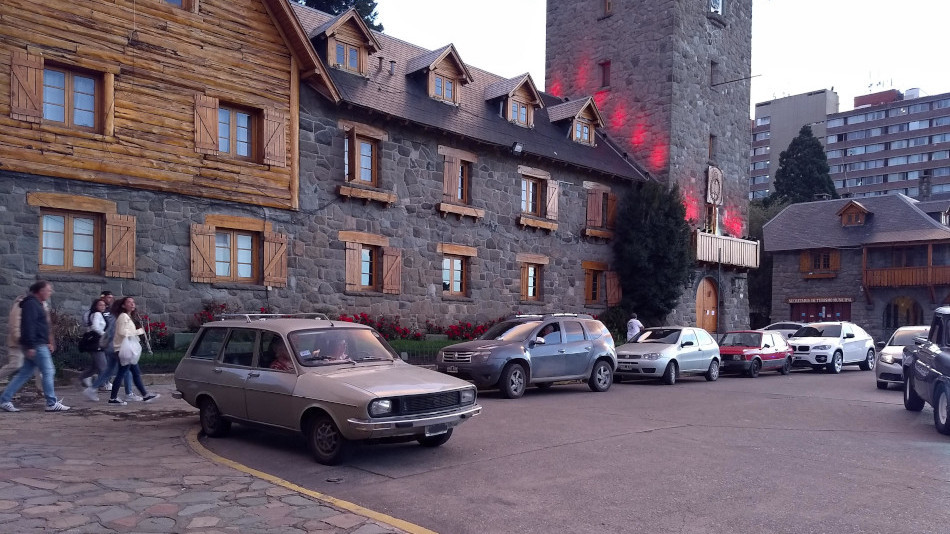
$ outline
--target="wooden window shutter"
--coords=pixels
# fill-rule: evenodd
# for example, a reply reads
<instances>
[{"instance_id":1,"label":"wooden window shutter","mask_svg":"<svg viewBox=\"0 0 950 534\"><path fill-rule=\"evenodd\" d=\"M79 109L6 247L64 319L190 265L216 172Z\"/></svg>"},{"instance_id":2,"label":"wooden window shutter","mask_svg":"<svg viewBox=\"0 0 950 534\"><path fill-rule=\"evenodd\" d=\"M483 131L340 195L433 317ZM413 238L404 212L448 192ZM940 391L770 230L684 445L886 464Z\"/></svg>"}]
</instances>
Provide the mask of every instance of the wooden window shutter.
<instances>
[{"instance_id":1,"label":"wooden window shutter","mask_svg":"<svg viewBox=\"0 0 950 534\"><path fill-rule=\"evenodd\" d=\"M359 162L359 158L358 157L360 148L357 143L355 128L351 128L346 132L348 143L348 152L347 156L348 160L348 175L345 177L346 181L354 181L359 175L359 170L357 166Z\"/></svg>"},{"instance_id":2,"label":"wooden window shutter","mask_svg":"<svg viewBox=\"0 0 950 534\"><path fill-rule=\"evenodd\" d=\"M830 268L832 271L836 271L840 270L840 250L834 249L829 252L830 258Z\"/></svg>"},{"instance_id":3,"label":"wooden window shutter","mask_svg":"<svg viewBox=\"0 0 950 534\"><path fill-rule=\"evenodd\" d=\"M44 65L42 56L32 55L20 50L14 50L12 56L10 87L11 89L10 115L13 119L37 123L42 120L43 104L42 100L43 92L43 69Z\"/></svg>"},{"instance_id":4,"label":"wooden window shutter","mask_svg":"<svg viewBox=\"0 0 950 534\"><path fill-rule=\"evenodd\" d=\"M606 217L607 215L606 227L611 230L615 228L616 218L617 196L611 192L606 195L607 201L607 210Z\"/></svg>"},{"instance_id":5,"label":"wooden window shutter","mask_svg":"<svg viewBox=\"0 0 950 534\"><path fill-rule=\"evenodd\" d=\"M606 281L607 303L608 306L616 306L620 304L622 297L622 291L619 279L618 273L613 271L608 271L606 274Z\"/></svg>"},{"instance_id":6,"label":"wooden window shutter","mask_svg":"<svg viewBox=\"0 0 950 534\"><path fill-rule=\"evenodd\" d=\"M596 189L588 190L587 201L587 226L593 228L602 227L602 207L603 191Z\"/></svg>"},{"instance_id":7,"label":"wooden window shutter","mask_svg":"<svg viewBox=\"0 0 950 534\"><path fill-rule=\"evenodd\" d=\"M286 287L287 283L287 246L288 240L285 234L269 232L264 232L263 269L263 283L268 286L279 287Z\"/></svg>"},{"instance_id":8,"label":"wooden window shutter","mask_svg":"<svg viewBox=\"0 0 950 534\"><path fill-rule=\"evenodd\" d=\"M361 246L359 243L346 242L345 263L345 287L347 291L360 291L361 288L360 281Z\"/></svg>"},{"instance_id":9,"label":"wooden window shutter","mask_svg":"<svg viewBox=\"0 0 950 534\"><path fill-rule=\"evenodd\" d=\"M287 153L287 148L285 130L285 125L286 119L284 114L278 111L265 109L264 114L264 136L263 140L264 146L264 164L282 167L286 167Z\"/></svg>"},{"instance_id":10,"label":"wooden window shutter","mask_svg":"<svg viewBox=\"0 0 950 534\"><path fill-rule=\"evenodd\" d=\"M546 210L545 214L546 218L553 220L558 220L559 184L556 180L548 180L546 184Z\"/></svg>"},{"instance_id":11,"label":"wooden window shutter","mask_svg":"<svg viewBox=\"0 0 950 534\"><path fill-rule=\"evenodd\" d=\"M202 154L218 155L218 99L216 98L197 93L195 95L195 151Z\"/></svg>"},{"instance_id":12,"label":"wooden window shutter","mask_svg":"<svg viewBox=\"0 0 950 534\"><path fill-rule=\"evenodd\" d=\"M802 251L800 255L800 272L808 272L812 270L812 264L811 255L809 251Z\"/></svg>"},{"instance_id":13,"label":"wooden window shutter","mask_svg":"<svg viewBox=\"0 0 950 534\"><path fill-rule=\"evenodd\" d=\"M214 281L216 275L215 264L215 227L211 225L197 224L191 224L191 281L196 282L210 283Z\"/></svg>"},{"instance_id":14,"label":"wooden window shutter","mask_svg":"<svg viewBox=\"0 0 950 534\"><path fill-rule=\"evenodd\" d=\"M105 217L105 275L110 277L135 278L136 223L136 217L128 215L122 215L107 213Z\"/></svg>"},{"instance_id":15,"label":"wooden window shutter","mask_svg":"<svg viewBox=\"0 0 950 534\"><path fill-rule=\"evenodd\" d=\"M389 294L399 294L401 290L401 273L402 267L401 254L401 250L393 247L383 247L383 292Z\"/></svg>"},{"instance_id":16,"label":"wooden window shutter","mask_svg":"<svg viewBox=\"0 0 950 534\"><path fill-rule=\"evenodd\" d=\"M443 198L444 202L457 202L457 192L458 186L460 161L458 157L446 155L444 162Z\"/></svg>"}]
</instances>

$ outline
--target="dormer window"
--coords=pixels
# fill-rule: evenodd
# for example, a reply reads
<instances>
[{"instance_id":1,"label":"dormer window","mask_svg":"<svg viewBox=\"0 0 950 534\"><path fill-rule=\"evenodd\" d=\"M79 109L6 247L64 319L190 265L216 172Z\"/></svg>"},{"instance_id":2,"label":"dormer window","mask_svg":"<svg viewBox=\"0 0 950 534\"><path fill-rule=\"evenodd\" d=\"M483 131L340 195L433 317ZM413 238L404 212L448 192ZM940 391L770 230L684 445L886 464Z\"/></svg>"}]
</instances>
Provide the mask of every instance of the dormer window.
<instances>
[{"instance_id":1,"label":"dormer window","mask_svg":"<svg viewBox=\"0 0 950 534\"><path fill-rule=\"evenodd\" d=\"M336 41L335 62L336 66L352 72L358 73L362 73L361 64L362 52L360 47L346 43Z\"/></svg>"},{"instance_id":2,"label":"dormer window","mask_svg":"<svg viewBox=\"0 0 950 534\"><path fill-rule=\"evenodd\" d=\"M521 126L528 127L533 124L533 107L512 98L510 100L508 120Z\"/></svg>"},{"instance_id":3,"label":"dormer window","mask_svg":"<svg viewBox=\"0 0 950 534\"><path fill-rule=\"evenodd\" d=\"M587 97L562 103L548 107L548 116L552 123L563 124L567 131L567 138L584 145L595 146L595 128L604 126L603 119L591 97Z\"/></svg>"},{"instance_id":4,"label":"dormer window","mask_svg":"<svg viewBox=\"0 0 950 534\"><path fill-rule=\"evenodd\" d=\"M865 224L870 213L863 205L856 201L852 200L846 204L837 213L841 220L842 227L857 226L861 226Z\"/></svg>"},{"instance_id":5,"label":"dormer window","mask_svg":"<svg viewBox=\"0 0 950 534\"><path fill-rule=\"evenodd\" d=\"M534 110L544 105L538 92L529 74L525 73L514 78L498 81L488 86L485 90L485 99L491 102L495 101L499 102L501 116L510 122L519 126L530 128L534 126Z\"/></svg>"},{"instance_id":6,"label":"dormer window","mask_svg":"<svg viewBox=\"0 0 950 534\"><path fill-rule=\"evenodd\" d=\"M425 80L428 88L428 93L431 98L456 105L460 104L460 86L468 84L473 81L472 75L451 43L441 48L427 52L412 58L407 62L406 70L407 76L411 76L420 81Z\"/></svg>"},{"instance_id":7,"label":"dormer window","mask_svg":"<svg viewBox=\"0 0 950 534\"><path fill-rule=\"evenodd\" d=\"M368 60L370 55L382 49L379 42L354 8L350 9L311 31L309 35L311 39L325 39L327 62L337 68L365 76L368 70Z\"/></svg>"},{"instance_id":8,"label":"dormer window","mask_svg":"<svg viewBox=\"0 0 950 534\"><path fill-rule=\"evenodd\" d=\"M436 98L451 102L455 102L455 89L456 83L454 79L435 74L434 77L434 92L433 96Z\"/></svg>"},{"instance_id":9,"label":"dormer window","mask_svg":"<svg viewBox=\"0 0 950 534\"><path fill-rule=\"evenodd\" d=\"M576 119L574 122L574 141L586 144L593 144L592 126L587 120L581 119Z\"/></svg>"}]
</instances>

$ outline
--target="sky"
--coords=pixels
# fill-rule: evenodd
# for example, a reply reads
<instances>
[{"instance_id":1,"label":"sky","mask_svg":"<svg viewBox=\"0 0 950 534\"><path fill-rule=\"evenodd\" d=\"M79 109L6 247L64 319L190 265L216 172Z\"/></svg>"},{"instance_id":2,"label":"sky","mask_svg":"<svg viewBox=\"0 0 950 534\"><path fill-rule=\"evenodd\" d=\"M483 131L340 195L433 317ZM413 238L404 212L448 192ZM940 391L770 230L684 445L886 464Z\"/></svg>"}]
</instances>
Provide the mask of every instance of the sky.
<instances>
[{"instance_id":1,"label":"sky","mask_svg":"<svg viewBox=\"0 0 950 534\"><path fill-rule=\"evenodd\" d=\"M905 0L897 4L880 0L753 0L752 106L758 102L821 89L833 89L839 94L840 112L852 109L854 96L895 88L902 91L920 87L922 96L950 92L950 70L947 65L950 0ZM378 21L384 25L386 34L432 50L453 42L465 63L508 78L528 71L537 85L544 87L545 0L378 0ZM509 25L504 34L497 30L504 21L519 21L516 33Z\"/></svg>"}]
</instances>

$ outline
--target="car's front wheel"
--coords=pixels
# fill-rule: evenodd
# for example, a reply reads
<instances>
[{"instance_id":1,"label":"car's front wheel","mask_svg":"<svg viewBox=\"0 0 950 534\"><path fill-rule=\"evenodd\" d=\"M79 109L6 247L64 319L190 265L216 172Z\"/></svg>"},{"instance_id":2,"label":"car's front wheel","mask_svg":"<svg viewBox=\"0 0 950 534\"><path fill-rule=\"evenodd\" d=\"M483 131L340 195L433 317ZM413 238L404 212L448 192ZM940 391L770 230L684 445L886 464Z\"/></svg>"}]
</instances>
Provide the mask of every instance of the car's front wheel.
<instances>
[{"instance_id":1,"label":"car's front wheel","mask_svg":"<svg viewBox=\"0 0 950 534\"><path fill-rule=\"evenodd\" d=\"M873 370L875 363L876 358L874 349L869 349L867 353L864 361L859 364L859 368L864 371Z\"/></svg>"},{"instance_id":2,"label":"car's front wheel","mask_svg":"<svg viewBox=\"0 0 950 534\"><path fill-rule=\"evenodd\" d=\"M675 361L670 361L667 366L662 377L662 382L667 385L673 385L676 383L677 375L677 366Z\"/></svg>"},{"instance_id":3,"label":"car's front wheel","mask_svg":"<svg viewBox=\"0 0 950 534\"><path fill-rule=\"evenodd\" d=\"M827 363L827 371L830 373L837 374L841 372L843 363L842 360L842 353L839 351L837 351L833 354L831 362Z\"/></svg>"},{"instance_id":4,"label":"car's front wheel","mask_svg":"<svg viewBox=\"0 0 950 534\"><path fill-rule=\"evenodd\" d=\"M913 385L913 377L905 373L903 389L904 393L903 397L905 409L909 411L921 411L924 406L924 400L915 392Z\"/></svg>"},{"instance_id":5,"label":"car's front wheel","mask_svg":"<svg viewBox=\"0 0 950 534\"><path fill-rule=\"evenodd\" d=\"M332 419L329 415L321 414L312 419L305 429L305 435L308 446L317 462L326 465L335 465L341 462L348 447L348 441L341 433Z\"/></svg>"},{"instance_id":6,"label":"car's front wheel","mask_svg":"<svg viewBox=\"0 0 950 534\"><path fill-rule=\"evenodd\" d=\"M947 387L938 384L935 394L934 409L934 421L936 430L941 433L946 435L950 435L950 421L947 420L950 415L950 398Z\"/></svg>"},{"instance_id":7,"label":"car's front wheel","mask_svg":"<svg viewBox=\"0 0 950 534\"><path fill-rule=\"evenodd\" d=\"M445 432L441 434L432 436L426 436L418 438L416 442L425 447L436 447L440 446L448 441L452 435L453 429L450 428Z\"/></svg>"},{"instance_id":8,"label":"car's front wheel","mask_svg":"<svg viewBox=\"0 0 950 534\"><path fill-rule=\"evenodd\" d=\"M595 363L594 367L588 381L588 385L591 390L597 392L604 392L608 390L612 384L613 380L613 372L610 364L602 360Z\"/></svg>"},{"instance_id":9,"label":"car's front wheel","mask_svg":"<svg viewBox=\"0 0 950 534\"><path fill-rule=\"evenodd\" d=\"M788 357L784 359L783 365L779 369L779 373L782 375L788 375L792 368L792 357Z\"/></svg>"},{"instance_id":10,"label":"car's front wheel","mask_svg":"<svg viewBox=\"0 0 950 534\"><path fill-rule=\"evenodd\" d=\"M747 377L755 378L759 376L761 369L762 365L760 360L756 358L757 359L753 359L747 372Z\"/></svg>"},{"instance_id":11,"label":"car's front wheel","mask_svg":"<svg viewBox=\"0 0 950 534\"><path fill-rule=\"evenodd\" d=\"M505 398L512 399L521 397L524 393L528 380L524 366L519 363L511 362L504 369L501 376L499 386L502 394Z\"/></svg>"},{"instance_id":12,"label":"car's front wheel","mask_svg":"<svg viewBox=\"0 0 950 534\"><path fill-rule=\"evenodd\" d=\"M199 405L199 417L202 430L206 436L214 438L227 436L231 428L231 422L225 419L214 401L209 398L203 398Z\"/></svg>"},{"instance_id":13,"label":"car's front wheel","mask_svg":"<svg viewBox=\"0 0 950 534\"><path fill-rule=\"evenodd\" d=\"M710 363L704 378L708 381L715 381L718 379L720 372L720 365L718 360L713 359Z\"/></svg>"}]
</instances>

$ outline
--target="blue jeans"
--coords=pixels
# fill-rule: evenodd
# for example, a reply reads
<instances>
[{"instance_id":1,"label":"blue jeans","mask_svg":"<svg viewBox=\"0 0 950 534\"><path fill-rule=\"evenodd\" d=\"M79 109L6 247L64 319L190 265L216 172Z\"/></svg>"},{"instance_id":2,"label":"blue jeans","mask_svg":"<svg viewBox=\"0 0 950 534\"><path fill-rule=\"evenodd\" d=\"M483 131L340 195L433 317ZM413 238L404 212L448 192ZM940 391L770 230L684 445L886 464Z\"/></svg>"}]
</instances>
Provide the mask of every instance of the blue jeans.
<instances>
[{"instance_id":1,"label":"blue jeans","mask_svg":"<svg viewBox=\"0 0 950 534\"><path fill-rule=\"evenodd\" d=\"M113 382L110 399L117 399L119 388L120 388L119 377L130 372L135 385L143 397L148 395L148 394L142 382L139 367L137 364L131 364L129 365L120 365L116 378Z\"/></svg>"},{"instance_id":2,"label":"blue jeans","mask_svg":"<svg viewBox=\"0 0 950 534\"><path fill-rule=\"evenodd\" d=\"M50 350L48 345L41 345L36 347L34 356L30 358L25 355L22 366L19 371L0 395L0 403L12 401L13 397L25 383L29 381L36 368L40 370L42 377L43 388L47 406L53 406L57 401L54 391L54 379L55 371Z\"/></svg>"},{"instance_id":3,"label":"blue jeans","mask_svg":"<svg viewBox=\"0 0 950 534\"><path fill-rule=\"evenodd\" d=\"M114 350L106 350L107 368L99 374L96 381L92 384L92 388L97 390L111 379L117 375L117 371L120 365L117 354ZM132 387L131 374L127 371L119 380L124 382L125 390L127 395L131 393Z\"/></svg>"}]
</instances>

